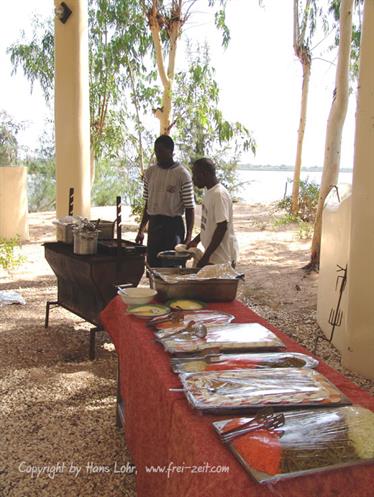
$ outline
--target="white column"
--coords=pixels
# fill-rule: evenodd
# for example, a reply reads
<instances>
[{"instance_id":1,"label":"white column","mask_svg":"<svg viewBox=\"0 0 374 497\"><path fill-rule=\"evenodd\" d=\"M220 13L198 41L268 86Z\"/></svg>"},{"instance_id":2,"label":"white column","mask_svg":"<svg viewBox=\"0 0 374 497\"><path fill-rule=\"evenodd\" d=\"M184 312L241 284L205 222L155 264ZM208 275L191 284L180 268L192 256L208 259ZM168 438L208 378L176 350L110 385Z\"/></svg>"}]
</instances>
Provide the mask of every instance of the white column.
<instances>
[{"instance_id":1,"label":"white column","mask_svg":"<svg viewBox=\"0 0 374 497\"><path fill-rule=\"evenodd\" d=\"M349 368L374 380L374 49L374 0L365 0L361 41L359 85L356 119L355 149L352 191L351 235L348 269L348 313L347 317L348 339L347 348L343 353L343 364Z\"/></svg>"},{"instance_id":2,"label":"white column","mask_svg":"<svg viewBox=\"0 0 374 497\"><path fill-rule=\"evenodd\" d=\"M90 217L90 127L89 104L89 71L88 48L88 11L87 0L65 0L72 13L64 25L56 16L55 21L55 128L56 150L56 214L58 218L68 215L68 196L70 187L74 187L74 214ZM60 0L54 0L55 7L60 6Z\"/></svg>"}]
</instances>

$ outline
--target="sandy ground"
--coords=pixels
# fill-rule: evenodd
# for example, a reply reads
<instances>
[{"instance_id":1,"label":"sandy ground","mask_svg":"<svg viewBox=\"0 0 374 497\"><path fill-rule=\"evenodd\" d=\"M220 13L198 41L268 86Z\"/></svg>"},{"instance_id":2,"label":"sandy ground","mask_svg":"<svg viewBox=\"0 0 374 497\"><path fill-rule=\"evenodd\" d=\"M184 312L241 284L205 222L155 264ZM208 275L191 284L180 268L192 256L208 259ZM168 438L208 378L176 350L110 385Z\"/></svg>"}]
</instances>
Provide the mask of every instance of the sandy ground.
<instances>
[{"instance_id":1,"label":"sandy ground","mask_svg":"<svg viewBox=\"0 0 374 497\"><path fill-rule=\"evenodd\" d=\"M75 495L110 497L135 496L134 475L127 473L113 473L114 465L125 466L129 460L122 436L115 427L116 357L113 346L105 333L99 334L97 361L88 361L88 347L89 325L74 315L60 308L51 310L49 329L44 329L45 301L56 299L56 279L44 256L43 242L55 240L54 213L35 213L30 215L30 242L23 244L22 253L28 259L20 268L10 274L0 271L0 290L16 290L26 299L26 305L7 305L0 308L0 393L2 400L0 415L1 448L0 453L0 497L68 496ZM316 320L316 300L318 273L306 274L301 268L308 262L310 241L300 241L297 226L274 227L274 206L235 204L235 225L241 249L241 256L238 269L247 275L240 287L238 297L270 322L311 350L319 330ZM374 383L347 371L341 366L339 353L328 342L320 342L317 352L320 357L374 395ZM26 469L32 467L51 467L58 465L63 469L53 477L45 473L33 478ZM134 241L137 225L132 218L124 216L124 238ZM115 218L115 207L93 209L92 217L111 220ZM96 473L91 469L96 465L109 466L108 473ZM80 474L75 478L68 470L71 464L81 468Z\"/></svg>"}]
</instances>

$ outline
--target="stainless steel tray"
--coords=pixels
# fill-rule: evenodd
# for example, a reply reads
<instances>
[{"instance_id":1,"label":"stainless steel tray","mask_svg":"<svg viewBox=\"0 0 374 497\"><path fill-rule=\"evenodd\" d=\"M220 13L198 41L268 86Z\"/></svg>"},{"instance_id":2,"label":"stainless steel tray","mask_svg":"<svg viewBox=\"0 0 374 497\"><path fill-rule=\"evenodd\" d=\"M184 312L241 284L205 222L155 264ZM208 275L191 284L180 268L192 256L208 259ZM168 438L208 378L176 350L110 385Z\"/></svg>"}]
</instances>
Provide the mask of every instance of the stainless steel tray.
<instances>
[{"instance_id":1,"label":"stainless steel tray","mask_svg":"<svg viewBox=\"0 0 374 497\"><path fill-rule=\"evenodd\" d=\"M199 269L193 268L148 268L151 288L157 289L159 299L163 301L180 298L193 299L201 300L207 302L214 302L218 301L225 302L234 300L236 297L239 279L220 279L198 280L193 279L181 282L173 283L168 283L161 278L159 274L174 275L179 275L196 274Z\"/></svg>"}]
</instances>

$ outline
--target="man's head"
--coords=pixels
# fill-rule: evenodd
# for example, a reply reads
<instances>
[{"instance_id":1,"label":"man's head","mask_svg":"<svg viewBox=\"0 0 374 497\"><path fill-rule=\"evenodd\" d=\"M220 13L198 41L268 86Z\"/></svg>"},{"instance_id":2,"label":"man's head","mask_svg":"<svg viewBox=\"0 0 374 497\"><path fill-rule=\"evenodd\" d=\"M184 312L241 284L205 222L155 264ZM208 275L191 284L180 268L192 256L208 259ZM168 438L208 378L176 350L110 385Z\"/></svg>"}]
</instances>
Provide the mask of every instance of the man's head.
<instances>
[{"instance_id":1,"label":"man's head","mask_svg":"<svg viewBox=\"0 0 374 497\"><path fill-rule=\"evenodd\" d=\"M158 164L162 167L170 167L173 163L173 159L174 143L171 137L167 135L160 135L156 140L154 145L154 149L157 161Z\"/></svg>"},{"instance_id":2,"label":"man's head","mask_svg":"<svg viewBox=\"0 0 374 497\"><path fill-rule=\"evenodd\" d=\"M217 184L216 171L213 161L207 158L202 158L197 160L193 164L192 173L192 177L194 185L199 188L203 188L205 187L210 188Z\"/></svg>"}]
</instances>

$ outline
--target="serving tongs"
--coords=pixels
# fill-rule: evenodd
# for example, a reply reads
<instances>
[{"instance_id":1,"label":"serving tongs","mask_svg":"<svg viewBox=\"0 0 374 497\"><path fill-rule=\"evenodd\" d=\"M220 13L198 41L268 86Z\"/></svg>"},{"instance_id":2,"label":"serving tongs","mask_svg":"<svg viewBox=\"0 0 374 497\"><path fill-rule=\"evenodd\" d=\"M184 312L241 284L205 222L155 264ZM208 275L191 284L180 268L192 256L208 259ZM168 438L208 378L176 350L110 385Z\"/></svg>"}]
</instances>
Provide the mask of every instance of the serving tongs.
<instances>
[{"instance_id":1,"label":"serving tongs","mask_svg":"<svg viewBox=\"0 0 374 497\"><path fill-rule=\"evenodd\" d=\"M234 439L239 436L261 429L273 430L274 429L283 426L285 422L285 418L283 413L274 414L272 408L266 408L259 411L255 417L251 420L233 428L223 431L220 435L221 440L225 443L230 443ZM278 434L281 436L284 434L282 432Z\"/></svg>"},{"instance_id":2,"label":"serving tongs","mask_svg":"<svg viewBox=\"0 0 374 497\"><path fill-rule=\"evenodd\" d=\"M207 327L201 322L196 322L191 319L185 327L171 333L166 334L158 339L161 343L165 340L183 333L188 333L199 338L205 338L207 334Z\"/></svg>"},{"instance_id":3,"label":"serving tongs","mask_svg":"<svg viewBox=\"0 0 374 497\"><path fill-rule=\"evenodd\" d=\"M156 326L165 322L170 321L176 325L183 323L184 319L184 315L183 311L177 310L179 311L173 311L164 316L155 317L151 319L148 323L148 326Z\"/></svg>"}]
</instances>

